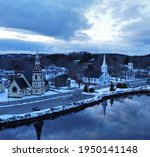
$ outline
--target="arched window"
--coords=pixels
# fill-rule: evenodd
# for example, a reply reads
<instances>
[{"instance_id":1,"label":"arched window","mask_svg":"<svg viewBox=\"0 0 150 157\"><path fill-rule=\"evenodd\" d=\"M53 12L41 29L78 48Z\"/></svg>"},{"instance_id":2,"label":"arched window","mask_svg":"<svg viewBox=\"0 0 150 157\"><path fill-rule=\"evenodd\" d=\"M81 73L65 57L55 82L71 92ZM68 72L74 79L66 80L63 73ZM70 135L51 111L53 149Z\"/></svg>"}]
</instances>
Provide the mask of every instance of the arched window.
<instances>
[{"instance_id":1,"label":"arched window","mask_svg":"<svg viewBox=\"0 0 150 157\"><path fill-rule=\"evenodd\" d=\"M13 87L12 90L13 93L16 93L17 92L17 88L15 87Z\"/></svg>"},{"instance_id":2,"label":"arched window","mask_svg":"<svg viewBox=\"0 0 150 157\"><path fill-rule=\"evenodd\" d=\"M37 75L35 75L35 79L37 79Z\"/></svg>"}]
</instances>

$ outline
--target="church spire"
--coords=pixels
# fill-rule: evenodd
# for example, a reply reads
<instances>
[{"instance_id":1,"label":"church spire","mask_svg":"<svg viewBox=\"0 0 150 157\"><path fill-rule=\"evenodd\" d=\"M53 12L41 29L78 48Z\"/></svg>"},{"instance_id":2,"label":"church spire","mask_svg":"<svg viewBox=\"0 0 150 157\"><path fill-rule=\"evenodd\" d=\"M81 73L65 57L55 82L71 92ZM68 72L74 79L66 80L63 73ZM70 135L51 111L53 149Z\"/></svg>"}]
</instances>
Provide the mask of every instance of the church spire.
<instances>
[{"instance_id":1,"label":"church spire","mask_svg":"<svg viewBox=\"0 0 150 157\"><path fill-rule=\"evenodd\" d=\"M104 101L103 100L102 104L104 117L105 118L106 113L107 101L108 100Z\"/></svg>"},{"instance_id":2,"label":"church spire","mask_svg":"<svg viewBox=\"0 0 150 157\"><path fill-rule=\"evenodd\" d=\"M105 73L109 72L107 70L106 58L104 53L103 62L101 68L101 72Z\"/></svg>"},{"instance_id":3,"label":"church spire","mask_svg":"<svg viewBox=\"0 0 150 157\"><path fill-rule=\"evenodd\" d=\"M33 70L41 70L40 63L40 58L38 52L38 48L37 51L35 61L35 69Z\"/></svg>"},{"instance_id":4,"label":"church spire","mask_svg":"<svg viewBox=\"0 0 150 157\"><path fill-rule=\"evenodd\" d=\"M42 129L44 122L42 121L38 121L34 123L35 131L36 129L37 140L40 140L41 139Z\"/></svg>"},{"instance_id":5,"label":"church spire","mask_svg":"<svg viewBox=\"0 0 150 157\"><path fill-rule=\"evenodd\" d=\"M103 61L103 65L106 65L106 58L104 53Z\"/></svg>"}]
</instances>

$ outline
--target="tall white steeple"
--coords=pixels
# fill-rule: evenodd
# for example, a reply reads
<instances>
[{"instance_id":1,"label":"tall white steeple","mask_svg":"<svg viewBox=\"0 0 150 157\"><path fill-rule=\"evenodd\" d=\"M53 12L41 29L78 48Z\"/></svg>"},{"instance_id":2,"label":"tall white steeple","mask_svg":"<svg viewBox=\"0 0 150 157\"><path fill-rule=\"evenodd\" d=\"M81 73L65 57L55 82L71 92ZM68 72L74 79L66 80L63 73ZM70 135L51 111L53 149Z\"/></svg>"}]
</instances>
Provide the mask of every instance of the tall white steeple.
<instances>
[{"instance_id":1,"label":"tall white steeple","mask_svg":"<svg viewBox=\"0 0 150 157\"><path fill-rule=\"evenodd\" d=\"M38 48L37 51L35 61L35 66L34 70L39 71L41 70L40 63L40 58L38 52Z\"/></svg>"},{"instance_id":2,"label":"tall white steeple","mask_svg":"<svg viewBox=\"0 0 150 157\"><path fill-rule=\"evenodd\" d=\"M104 53L103 62L101 68L101 72L106 73L108 72L108 68L106 62L105 54Z\"/></svg>"},{"instance_id":3,"label":"tall white steeple","mask_svg":"<svg viewBox=\"0 0 150 157\"><path fill-rule=\"evenodd\" d=\"M38 49L36 54L35 61L35 66L33 70L32 77L32 91L33 95L40 95L44 93L45 92L44 85L44 77L41 66L40 65L40 58L38 53Z\"/></svg>"}]
</instances>

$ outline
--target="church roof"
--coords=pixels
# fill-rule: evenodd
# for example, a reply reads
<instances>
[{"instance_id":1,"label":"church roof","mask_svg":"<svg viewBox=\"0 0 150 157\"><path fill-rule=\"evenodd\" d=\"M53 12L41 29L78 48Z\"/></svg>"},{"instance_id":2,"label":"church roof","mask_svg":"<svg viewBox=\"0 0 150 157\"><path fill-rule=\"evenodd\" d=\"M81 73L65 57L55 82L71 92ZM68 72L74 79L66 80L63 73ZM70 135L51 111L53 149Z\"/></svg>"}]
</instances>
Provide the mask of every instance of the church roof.
<instances>
[{"instance_id":1,"label":"church roof","mask_svg":"<svg viewBox=\"0 0 150 157\"><path fill-rule=\"evenodd\" d=\"M26 82L25 82L23 78L16 78L15 80L18 85L21 89L23 88L27 88L28 86Z\"/></svg>"},{"instance_id":2,"label":"church roof","mask_svg":"<svg viewBox=\"0 0 150 157\"><path fill-rule=\"evenodd\" d=\"M29 83L32 84L32 72L29 72L27 71L23 73L23 74Z\"/></svg>"}]
</instances>

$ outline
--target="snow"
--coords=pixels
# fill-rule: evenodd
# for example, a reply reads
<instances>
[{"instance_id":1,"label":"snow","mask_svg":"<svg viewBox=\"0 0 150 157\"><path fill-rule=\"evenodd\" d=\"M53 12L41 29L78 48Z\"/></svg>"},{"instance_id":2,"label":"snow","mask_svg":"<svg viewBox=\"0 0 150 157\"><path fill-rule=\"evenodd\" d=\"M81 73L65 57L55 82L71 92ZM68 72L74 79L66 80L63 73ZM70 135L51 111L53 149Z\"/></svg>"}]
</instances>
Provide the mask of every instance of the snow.
<instances>
[{"instance_id":1,"label":"snow","mask_svg":"<svg viewBox=\"0 0 150 157\"><path fill-rule=\"evenodd\" d=\"M87 105L88 103L92 103L92 102L100 100L105 96L115 95L121 93L125 93L137 91L146 91L146 90L150 92L150 86L141 86L143 87L132 88L122 89L118 89L115 91L111 91L111 92L107 89L109 88L105 88L97 91L97 93L96 93L94 98L90 98L86 100L82 101L72 102L74 103L67 104L60 106L55 107L43 110L32 112L22 114L6 115L0 115L0 119L1 123L4 122L2 123L8 122L12 122L18 120L29 119L31 118L40 116L48 114L56 113L61 112L61 111L70 109L74 108L78 106Z\"/></svg>"},{"instance_id":2,"label":"snow","mask_svg":"<svg viewBox=\"0 0 150 157\"><path fill-rule=\"evenodd\" d=\"M1 93L0 94L0 100L1 104L3 102L7 102L10 101L8 102L23 100L27 100L28 99L29 100L33 98L40 98L38 97L42 98L40 97L55 95L59 93L64 93L72 91L75 91L71 89L69 89L66 87L61 87L63 88L56 89L51 91L51 90L48 91L43 94L44 95L38 96L34 95L22 97L23 98L8 98L8 89L5 89L5 92Z\"/></svg>"},{"instance_id":3,"label":"snow","mask_svg":"<svg viewBox=\"0 0 150 157\"><path fill-rule=\"evenodd\" d=\"M33 98L36 98L40 96L30 95L32 96L27 96L20 98L8 98L8 89L5 89L5 91L6 92L0 93L0 102L6 102L10 101L8 102L20 100L25 100ZM58 93L53 91L49 91L47 92L41 96L40 97L51 95L57 94Z\"/></svg>"},{"instance_id":4,"label":"snow","mask_svg":"<svg viewBox=\"0 0 150 157\"><path fill-rule=\"evenodd\" d=\"M73 88L79 88L79 84L74 80L72 78L70 81L70 87ZM84 88L84 84L80 83L80 89L83 89Z\"/></svg>"}]
</instances>

